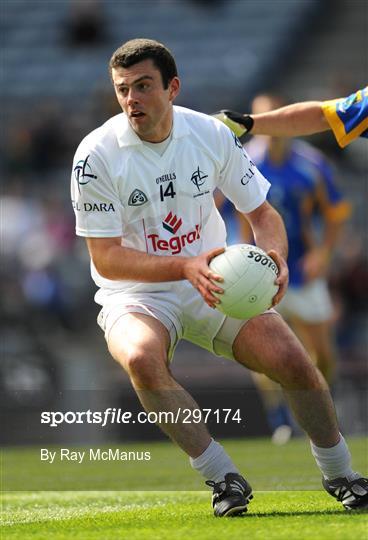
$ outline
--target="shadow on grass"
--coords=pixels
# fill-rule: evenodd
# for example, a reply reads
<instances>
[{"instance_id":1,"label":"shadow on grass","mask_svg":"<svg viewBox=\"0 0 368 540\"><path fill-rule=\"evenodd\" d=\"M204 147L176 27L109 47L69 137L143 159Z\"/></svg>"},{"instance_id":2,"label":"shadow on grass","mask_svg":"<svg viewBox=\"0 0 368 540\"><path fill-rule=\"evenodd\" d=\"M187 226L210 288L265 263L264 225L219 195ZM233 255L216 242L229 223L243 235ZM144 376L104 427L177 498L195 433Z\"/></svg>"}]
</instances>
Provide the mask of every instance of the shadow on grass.
<instances>
[{"instance_id":1,"label":"shadow on grass","mask_svg":"<svg viewBox=\"0 0 368 540\"><path fill-rule=\"evenodd\" d=\"M234 518L244 518L246 519L263 517L262 518L281 516L279 517L296 516L322 516L326 515L333 516L333 515L340 516L349 516L367 514L368 512L368 508L366 509L357 510L351 511L347 511L343 509L335 510L312 511L308 510L304 511L297 511L293 512L283 511L263 512L247 513L240 516L234 516Z\"/></svg>"}]
</instances>

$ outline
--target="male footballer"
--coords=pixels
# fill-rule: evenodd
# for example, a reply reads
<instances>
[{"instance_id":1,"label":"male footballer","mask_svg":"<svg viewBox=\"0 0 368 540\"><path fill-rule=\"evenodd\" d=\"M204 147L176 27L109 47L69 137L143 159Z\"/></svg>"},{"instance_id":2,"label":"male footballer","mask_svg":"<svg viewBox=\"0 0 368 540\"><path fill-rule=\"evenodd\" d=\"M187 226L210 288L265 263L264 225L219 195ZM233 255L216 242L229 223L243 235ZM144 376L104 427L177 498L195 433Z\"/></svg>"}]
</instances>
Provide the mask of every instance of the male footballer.
<instances>
[{"instance_id":1,"label":"male footballer","mask_svg":"<svg viewBox=\"0 0 368 540\"><path fill-rule=\"evenodd\" d=\"M213 293L221 291L221 277L209 270L209 260L224 250L226 233L224 224L215 207L212 193L219 188L249 220L257 244L272 256L279 268L275 305L281 300L288 286L287 240L282 219L266 200L269 183L251 162L238 140L227 127L214 118L173 104L181 88L174 59L165 46L153 40L135 39L125 43L113 53L109 66L116 97L123 111L86 136L78 147L73 165L72 194L77 234L85 237L91 258L92 277L99 288L94 300L102 306L98 321L104 332L110 353L127 372L145 411L174 411L199 408L194 399L171 377L170 364L176 344L183 338L219 355L232 359L252 370L264 373L282 386L298 422L310 438L313 454L322 473L325 489L350 509L363 507L368 502L368 481L352 470L349 450L339 430L329 390L321 374L312 364L300 343L280 316L272 310L251 319L242 321L227 317L215 309L218 299ZM213 508L216 516L229 516L246 512L252 489L220 444L212 439L204 423L167 423L159 425L163 431L188 454L192 467L202 475L213 489Z\"/></svg>"}]
</instances>

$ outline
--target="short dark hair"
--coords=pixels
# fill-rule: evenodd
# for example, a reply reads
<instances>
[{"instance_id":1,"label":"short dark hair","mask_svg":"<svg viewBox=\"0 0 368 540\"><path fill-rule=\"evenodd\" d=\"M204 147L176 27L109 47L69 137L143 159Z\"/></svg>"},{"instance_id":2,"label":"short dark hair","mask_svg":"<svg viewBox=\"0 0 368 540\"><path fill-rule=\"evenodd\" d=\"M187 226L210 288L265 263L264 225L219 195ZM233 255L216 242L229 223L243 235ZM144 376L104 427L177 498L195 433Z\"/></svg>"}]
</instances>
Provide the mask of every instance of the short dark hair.
<instances>
[{"instance_id":1,"label":"short dark hair","mask_svg":"<svg viewBox=\"0 0 368 540\"><path fill-rule=\"evenodd\" d=\"M175 61L172 54L166 46L154 40L141 38L128 41L121 45L113 54L109 63L110 76L113 70L111 69L120 67L127 68L146 59L151 59L156 68L160 71L164 88L166 89L170 81L177 76L177 69Z\"/></svg>"}]
</instances>

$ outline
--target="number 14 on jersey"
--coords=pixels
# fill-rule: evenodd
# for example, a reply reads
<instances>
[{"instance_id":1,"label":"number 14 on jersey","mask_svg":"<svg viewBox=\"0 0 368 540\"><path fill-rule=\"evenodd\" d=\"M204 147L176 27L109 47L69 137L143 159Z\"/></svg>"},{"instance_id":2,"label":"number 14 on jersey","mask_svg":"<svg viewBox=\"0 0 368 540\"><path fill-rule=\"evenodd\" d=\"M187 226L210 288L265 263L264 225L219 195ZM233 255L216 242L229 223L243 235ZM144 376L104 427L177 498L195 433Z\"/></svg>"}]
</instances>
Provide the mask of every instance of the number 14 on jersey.
<instances>
[{"instance_id":1,"label":"number 14 on jersey","mask_svg":"<svg viewBox=\"0 0 368 540\"><path fill-rule=\"evenodd\" d=\"M176 193L174 190L173 182L171 180L166 186L162 184L160 184L160 200L163 202L165 198L165 197L169 197L174 198L176 194Z\"/></svg>"}]
</instances>

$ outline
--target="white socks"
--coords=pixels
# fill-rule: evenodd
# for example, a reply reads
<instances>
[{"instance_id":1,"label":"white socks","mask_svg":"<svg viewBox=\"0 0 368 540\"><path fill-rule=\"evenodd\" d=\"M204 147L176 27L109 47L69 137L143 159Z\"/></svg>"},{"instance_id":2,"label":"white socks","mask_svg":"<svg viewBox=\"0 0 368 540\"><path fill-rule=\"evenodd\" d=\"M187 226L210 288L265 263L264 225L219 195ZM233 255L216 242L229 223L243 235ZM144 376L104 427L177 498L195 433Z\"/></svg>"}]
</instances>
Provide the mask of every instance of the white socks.
<instances>
[{"instance_id":1,"label":"white socks","mask_svg":"<svg viewBox=\"0 0 368 540\"><path fill-rule=\"evenodd\" d=\"M343 436L340 433L340 439L338 443L330 448L321 448L315 445L311 442L312 453L321 472L326 480L333 480L336 478L346 478L351 481L358 476L351 468L351 454ZM208 480L213 480L216 482L222 482L228 472L240 473L221 445L212 439L205 451L195 459L189 458L191 466Z\"/></svg>"},{"instance_id":2,"label":"white socks","mask_svg":"<svg viewBox=\"0 0 368 540\"><path fill-rule=\"evenodd\" d=\"M230 472L235 473L240 473L221 445L212 439L211 442L205 451L198 457L194 459L190 458L191 466L207 479L217 482L223 481L226 474Z\"/></svg>"},{"instance_id":3,"label":"white socks","mask_svg":"<svg viewBox=\"0 0 368 540\"><path fill-rule=\"evenodd\" d=\"M351 480L356 476L353 472L351 466L351 455L345 440L340 433L340 441L335 446L328 448L322 448L315 446L311 441L311 447L312 453L316 461L317 465L326 479L331 480L342 477L345 477Z\"/></svg>"},{"instance_id":4,"label":"white socks","mask_svg":"<svg viewBox=\"0 0 368 540\"><path fill-rule=\"evenodd\" d=\"M351 468L351 455L347 445L343 436L340 433L340 440L335 446L328 448L322 448L315 446L311 441L311 449L317 465L326 479L331 480L342 477L346 478L350 481L354 479L358 476ZM239 471L234 464L221 445L212 439L206 450L198 457L194 459L190 458L191 466L207 479L219 482L223 481L226 474L230 472L239 473Z\"/></svg>"}]
</instances>

